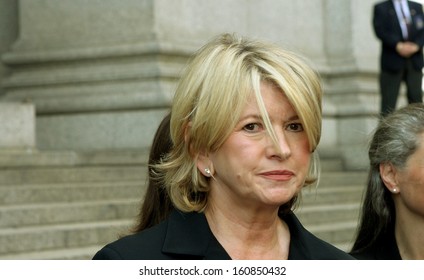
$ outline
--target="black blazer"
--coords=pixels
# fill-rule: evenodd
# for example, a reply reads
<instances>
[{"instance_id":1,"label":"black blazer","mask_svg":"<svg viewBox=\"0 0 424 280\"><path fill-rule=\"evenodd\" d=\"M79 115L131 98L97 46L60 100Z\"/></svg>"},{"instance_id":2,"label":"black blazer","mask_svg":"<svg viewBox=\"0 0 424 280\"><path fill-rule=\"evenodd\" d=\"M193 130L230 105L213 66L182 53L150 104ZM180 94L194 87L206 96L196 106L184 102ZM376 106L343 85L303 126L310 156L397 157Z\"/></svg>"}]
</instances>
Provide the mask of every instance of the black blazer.
<instances>
[{"instance_id":1,"label":"black blazer","mask_svg":"<svg viewBox=\"0 0 424 280\"><path fill-rule=\"evenodd\" d=\"M104 260L108 259L123 260L193 260L197 259L222 260L229 260L230 257L211 232L204 213L184 213L177 211L173 211L168 219L161 223L153 227L133 235L127 236L120 239L107 245L97 252L93 258L95 260ZM289 227L291 236L289 259L327 259L331 260L340 259L354 259L350 255L319 239L306 230L300 223L293 213L290 213L283 218Z\"/></svg>"},{"instance_id":2,"label":"black blazer","mask_svg":"<svg viewBox=\"0 0 424 280\"><path fill-rule=\"evenodd\" d=\"M398 72L402 70L407 60L396 52L396 44L399 42L404 41L400 25L393 2L391 0L387 0L376 4L374 7L373 16L373 25L376 36L381 40L382 46L382 50L380 58L380 66L383 71ZM424 34L424 17L422 5L418 3L407 0L412 18L412 24L409 36L409 41L416 43L421 49L411 57L412 62L416 70L419 71L423 68L424 62L423 56Z\"/></svg>"}]
</instances>

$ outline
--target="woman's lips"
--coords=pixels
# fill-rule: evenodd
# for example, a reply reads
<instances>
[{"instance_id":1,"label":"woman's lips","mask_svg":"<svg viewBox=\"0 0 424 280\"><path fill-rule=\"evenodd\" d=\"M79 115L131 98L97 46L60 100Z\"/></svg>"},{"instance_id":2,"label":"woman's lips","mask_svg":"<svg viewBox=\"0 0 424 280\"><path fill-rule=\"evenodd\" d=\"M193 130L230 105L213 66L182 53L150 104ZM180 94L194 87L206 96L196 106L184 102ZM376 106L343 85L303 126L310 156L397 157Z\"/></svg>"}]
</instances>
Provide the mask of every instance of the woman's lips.
<instances>
[{"instance_id":1,"label":"woman's lips","mask_svg":"<svg viewBox=\"0 0 424 280\"><path fill-rule=\"evenodd\" d=\"M269 171L261 173L259 174L263 177L274 180L282 181L286 181L291 179L294 175L294 173L290 171L286 170L275 170L273 171Z\"/></svg>"}]
</instances>

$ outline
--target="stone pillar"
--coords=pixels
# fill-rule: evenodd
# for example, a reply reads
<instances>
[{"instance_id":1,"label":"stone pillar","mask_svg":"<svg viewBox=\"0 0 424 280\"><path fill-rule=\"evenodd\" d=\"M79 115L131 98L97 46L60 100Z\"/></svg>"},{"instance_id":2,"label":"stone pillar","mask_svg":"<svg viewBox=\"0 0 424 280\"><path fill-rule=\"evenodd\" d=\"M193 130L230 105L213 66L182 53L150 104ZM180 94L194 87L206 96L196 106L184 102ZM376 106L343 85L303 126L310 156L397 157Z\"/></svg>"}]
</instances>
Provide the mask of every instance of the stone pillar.
<instances>
[{"instance_id":1,"label":"stone pillar","mask_svg":"<svg viewBox=\"0 0 424 280\"><path fill-rule=\"evenodd\" d=\"M324 81L325 92L323 110L324 117L323 142L319 149L326 156L336 155L341 156L345 169L366 169L368 165L367 155L368 139L378 120L377 116L379 106L376 98L377 86L377 56L376 41L373 37L371 26L371 1L351 1L325 0L324 5L324 23L325 27L324 38L327 61L327 67L321 71Z\"/></svg>"},{"instance_id":2,"label":"stone pillar","mask_svg":"<svg viewBox=\"0 0 424 280\"><path fill-rule=\"evenodd\" d=\"M159 45L154 33L153 19L154 1L127 0L119 1L109 0L99 1L67 0L63 1L47 0L19 0L20 28L20 35L10 52L3 56L3 62L12 69L11 75L2 83L6 93L2 100L32 102L36 105L37 119L37 138L38 148L42 150L97 150L141 148L150 145L152 136L159 122L169 106L173 86L181 66L187 55L184 50L165 45Z\"/></svg>"},{"instance_id":3,"label":"stone pillar","mask_svg":"<svg viewBox=\"0 0 424 280\"><path fill-rule=\"evenodd\" d=\"M22 104L18 103L2 102L2 96L6 91L0 86L0 153L3 157L7 153L21 154L34 151L36 146L35 139L35 111L33 104ZM0 56L9 50L13 42L16 40L18 32L18 1L14 0L0 0ZM0 60L0 85L2 84L9 74L9 70ZM2 163L0 159L0 164Z\"/></svg>"},{"instance_id":4,"label":"stone pillar","mask_svg":"<svg viewBox=\"0 0 424 280\"><path fill-rule=\"evenodd\" d=\"M0 0L0 58L3 53L8 51L11 45L15 40L17 36L18 28L17 7L18 5L16 0ZM1 85L4 78L8 73L7 67L0 62L0 85ZM0 86L0 99L4 92L3 88Z\"/></svg>"}]
</instances>

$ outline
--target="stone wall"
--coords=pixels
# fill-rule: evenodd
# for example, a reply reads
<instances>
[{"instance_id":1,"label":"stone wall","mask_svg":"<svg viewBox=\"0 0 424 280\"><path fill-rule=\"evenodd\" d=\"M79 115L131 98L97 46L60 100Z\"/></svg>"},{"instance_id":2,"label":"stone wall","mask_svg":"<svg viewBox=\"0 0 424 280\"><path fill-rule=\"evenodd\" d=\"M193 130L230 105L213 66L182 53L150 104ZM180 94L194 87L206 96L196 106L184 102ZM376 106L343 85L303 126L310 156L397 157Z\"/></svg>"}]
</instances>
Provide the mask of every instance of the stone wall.
<instances>
[{"instance_id":1,"label":"stone wall","mask_svg":"<svg viewBox=\"0 0 424 280\"><path fill-rule=\"evenodd\" d=\"M323 133L320 149L322 156L342 156L348 169L357 169L365 165L366 137L375 125L378 102L376 77L379 46L371 28L371 8L375 1L367 0L265 0L261 1L249 0L90 0L19 0L19 37L2 57L2 62L10 71L10 75L2 79L3 101L28 102L35 104L37 118L36 135L37 147L42 150L72 150L81 151L131 149L147 147L160 120L167 110L180 72L190 54L214 35L224 32L236 33L275 42L308 58L321 73L325 87Z\"/></svg>"}]
</instances>

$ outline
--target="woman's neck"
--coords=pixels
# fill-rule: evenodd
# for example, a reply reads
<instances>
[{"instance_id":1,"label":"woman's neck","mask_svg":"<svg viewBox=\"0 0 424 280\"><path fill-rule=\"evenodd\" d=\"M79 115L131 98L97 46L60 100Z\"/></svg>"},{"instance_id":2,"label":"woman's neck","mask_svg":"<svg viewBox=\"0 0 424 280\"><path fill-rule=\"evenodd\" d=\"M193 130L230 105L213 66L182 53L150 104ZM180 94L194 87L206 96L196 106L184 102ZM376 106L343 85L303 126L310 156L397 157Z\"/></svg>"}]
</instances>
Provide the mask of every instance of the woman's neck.
<instances>
[{"instance_id":1,"label":"woman's neck","mask_svg":"<svg viewBox=\"0 0 424 280\"><path fill-rule=\"evenodd\" d=\"M289 250L290 236L288 225L278 217L278 208L275 212L261 213L249 213L249 211L237 211L233 209L223 209L219 207L210 206L206 208L205 213L208 223L214 235L230 256L233 259L287 259Z\"/></svg>"},{"instance_id":2,"label":"woman's neck","mask_svg":"<svg viewBox=\"0 0 424 280\"><path fill-rule=\"evenodd\" d=\"M398 213L396 218L395 233L397 245L402 259L408 260L419 260L424 259L424 219L422 216L409 213L409 215L398 215L401 213Z\"/></svg>"}]
</instances>

